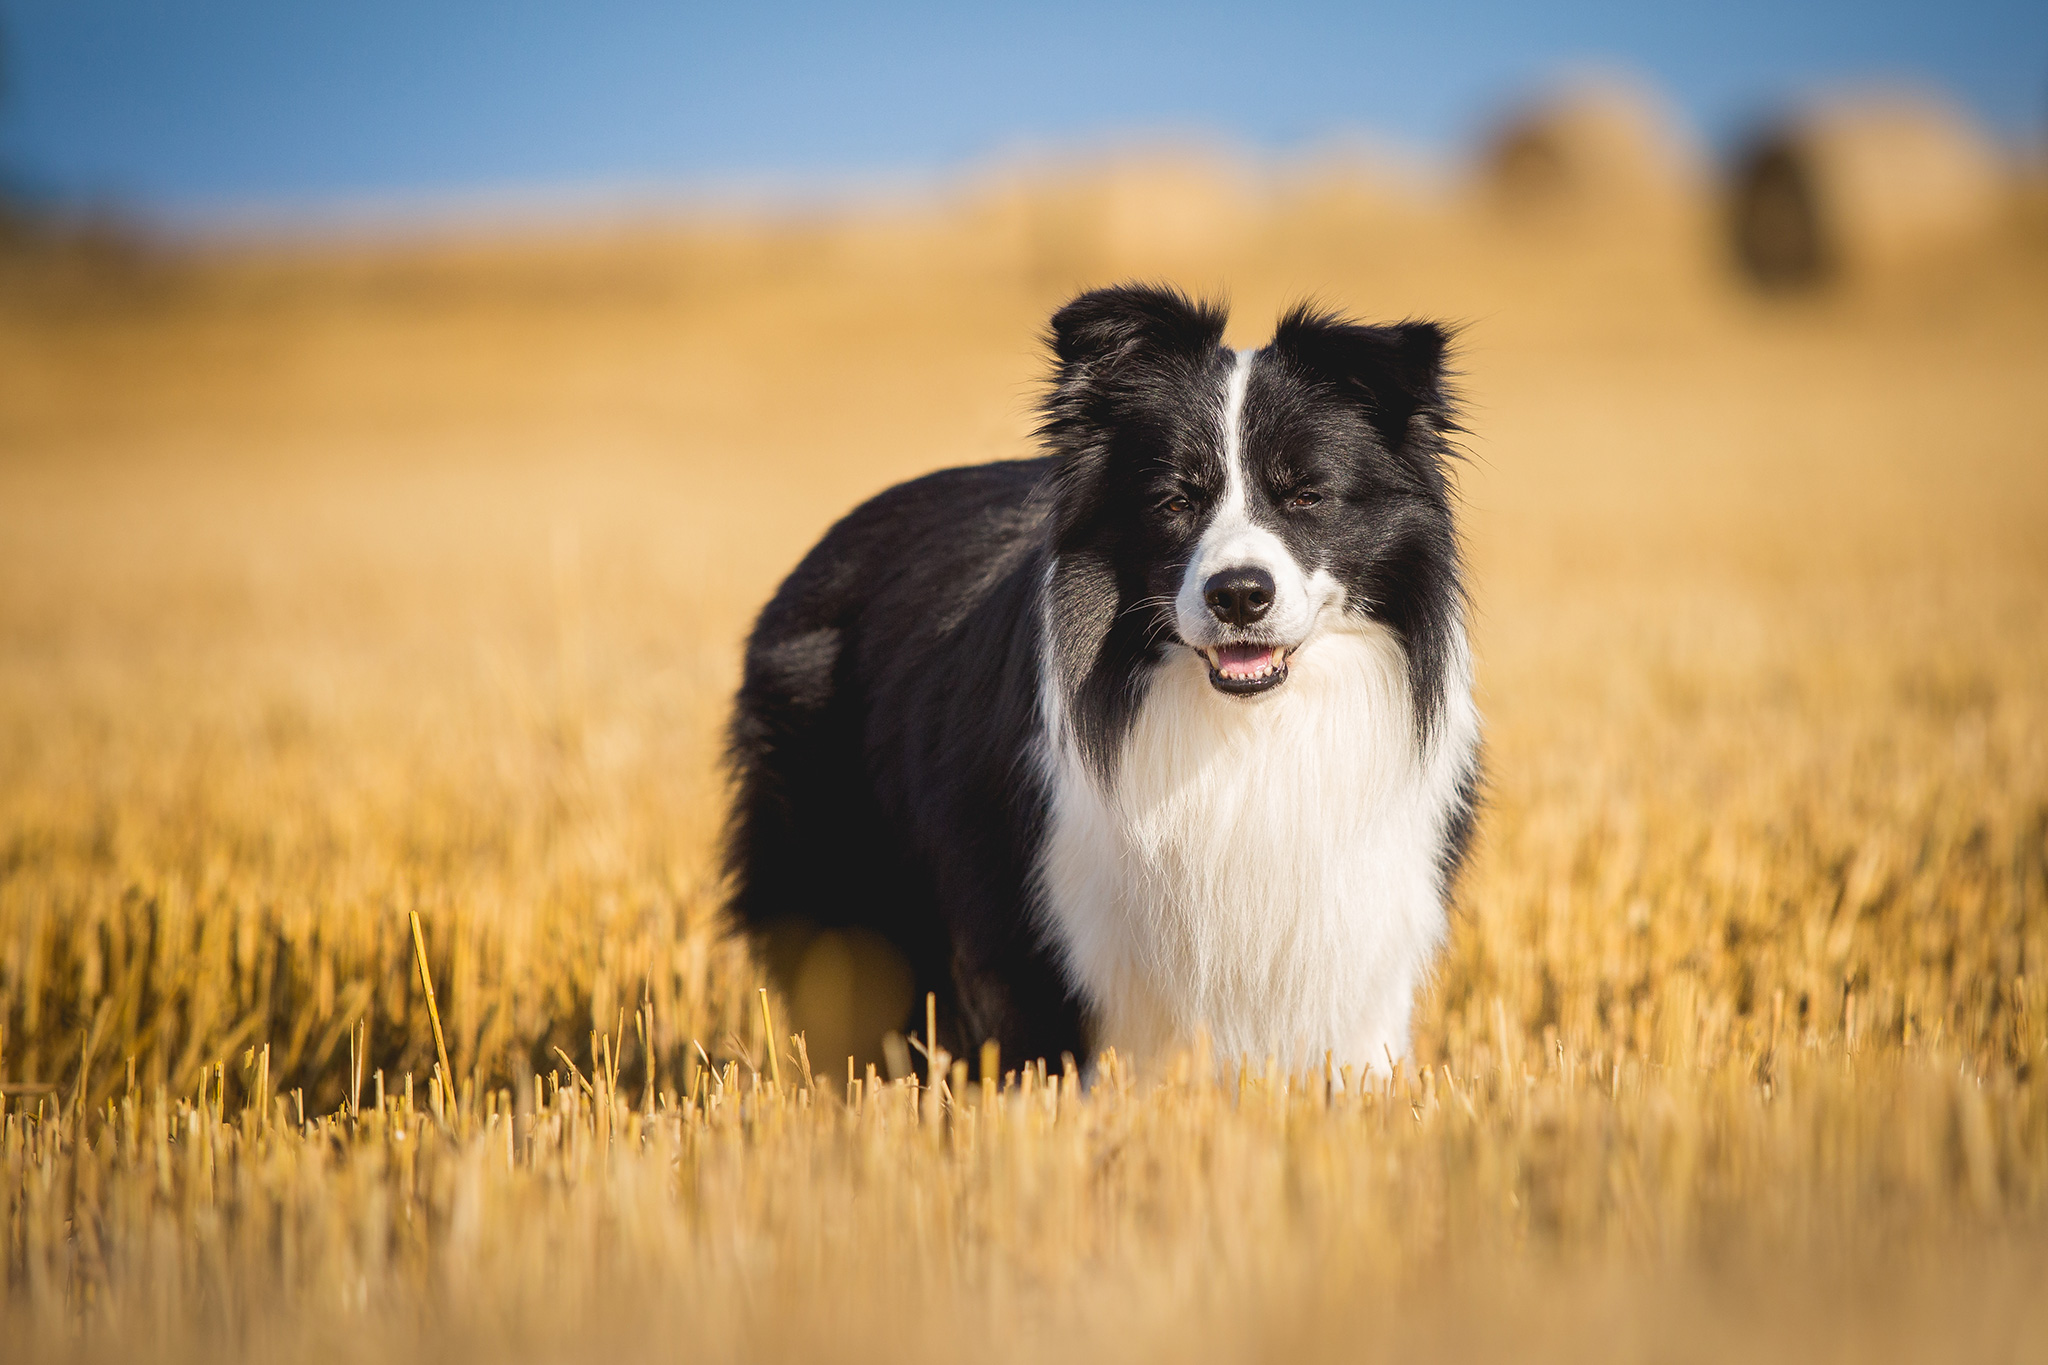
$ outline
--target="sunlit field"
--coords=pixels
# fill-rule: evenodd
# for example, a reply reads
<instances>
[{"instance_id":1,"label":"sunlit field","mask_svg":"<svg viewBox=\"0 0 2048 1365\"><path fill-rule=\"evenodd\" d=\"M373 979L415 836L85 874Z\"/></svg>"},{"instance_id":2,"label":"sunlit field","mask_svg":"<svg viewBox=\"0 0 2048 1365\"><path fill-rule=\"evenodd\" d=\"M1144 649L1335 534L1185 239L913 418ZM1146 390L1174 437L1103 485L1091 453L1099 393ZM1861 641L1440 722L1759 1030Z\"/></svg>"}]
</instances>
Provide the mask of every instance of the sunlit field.
<instances>
[{"instance_id":1,"label":"sunlit field","mask_svg":"<svg viewBox=\"0 0 2048 1365\"><path fill-rule=\"evenodd\" d=\"M1330 170L1244 185L1185 165L1098 179L983 185L934 202L774 222L709 217L628 228L98 255L31 244L0 260L0 1322L8 1359L1119 1359L2024 1360L2048 1349L2048 243L2019 225L1981 254L1812 298L1763 299L1734 279L1705 209L1508 219L1482 198L1362 184ZM1045 316L1074 288L1139 274L1230 297L1239 345L1305 295L1372 319L1427 315L1463 325L1464 493L1490 784L1449 947L1417 1012L1417 1051L1390 1080L1193 1056L1163 1073L880 1048L872 1009L779 991L720 922L718 738L749 618L825 525L869 493L925 469L1029 453ZM449 1064L442 1072L408 915L417 913Z\"/></svg>"}]
</instances>

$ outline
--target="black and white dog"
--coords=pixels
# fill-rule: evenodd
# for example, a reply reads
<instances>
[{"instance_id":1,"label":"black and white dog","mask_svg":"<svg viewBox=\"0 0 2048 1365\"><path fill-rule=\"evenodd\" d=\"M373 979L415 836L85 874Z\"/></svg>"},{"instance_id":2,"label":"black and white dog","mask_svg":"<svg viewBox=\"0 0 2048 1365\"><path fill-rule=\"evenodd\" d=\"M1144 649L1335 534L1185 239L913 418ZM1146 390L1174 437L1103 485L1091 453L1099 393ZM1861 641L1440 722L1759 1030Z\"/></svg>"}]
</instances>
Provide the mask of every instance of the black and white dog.
<instances>
[{"instance_id":1,"label":"black and white dog","mask_svg":"<svg viewBox=\"0 0 2048 1365\"><path fill-rule=\"evenodd\" d=\"M1165 289L1124 286L1080 295L1051 321L1056 367L1040 430L1045 457L940 472L885 491L837 524L781 586L752 633L730 738L737 793L727 848L737 917L756 931L788 918L881 932L943 1005L942 1043L956 1053L992 1037L1010 1058L1118 1053L1156 1062L1204 1035L1218 1056L1383 1067L1406 1053L1413 997L1446 930L1445 896L1468 843L1478 777L1478 732L1451 495L1443 331L1429 322L1367 327L1302 307L1257 351L1223 348L1224 312Z\"/></svg>"}]
</instances>

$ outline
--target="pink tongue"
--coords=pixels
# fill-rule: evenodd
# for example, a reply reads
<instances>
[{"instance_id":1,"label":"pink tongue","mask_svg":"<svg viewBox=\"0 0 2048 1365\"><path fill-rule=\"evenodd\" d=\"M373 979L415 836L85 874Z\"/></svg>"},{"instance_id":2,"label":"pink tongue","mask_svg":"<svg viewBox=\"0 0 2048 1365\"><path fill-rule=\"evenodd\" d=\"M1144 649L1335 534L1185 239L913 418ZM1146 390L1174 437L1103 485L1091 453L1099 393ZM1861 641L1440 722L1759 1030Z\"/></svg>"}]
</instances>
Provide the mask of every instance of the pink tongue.
<instances>
[{"instance_id":1,"label":"pink tongue","mask_svg":"<svg viewBox=\"0 0 2048 1365\"><path fill-rule=\"evenodd\" d=\"M1275 650L1268 645L1221 645L1218 650L1219 673L1228 678L1246 678L1255 677L1273 662Z\"/></svg>"}]
</instances>

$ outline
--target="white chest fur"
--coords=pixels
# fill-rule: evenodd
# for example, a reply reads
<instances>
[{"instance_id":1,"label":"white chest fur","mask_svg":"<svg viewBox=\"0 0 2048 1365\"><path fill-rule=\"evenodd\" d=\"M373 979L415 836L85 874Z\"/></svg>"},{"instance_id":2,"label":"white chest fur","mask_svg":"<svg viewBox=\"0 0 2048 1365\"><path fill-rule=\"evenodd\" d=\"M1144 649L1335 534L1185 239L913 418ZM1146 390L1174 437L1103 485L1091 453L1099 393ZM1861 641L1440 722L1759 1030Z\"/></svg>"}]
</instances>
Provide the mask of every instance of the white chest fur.
<instances>
[{"instance_id":1,"label":"white chest fur","mask_svg":"<svg viewBox=\"0 0 2048 1365\"><path fill-rule=\"evenodd\" d=\"M1052 808L1037 875L1045 922L1091 1011L1098 1043L1142 1062L1158 1062L1205 1034L1218 1057L1276 1058L1291 1068L1319 1064L1328 1049L1339 1063L1381 1068L1407 1052L1413 998L1446 928L1440 858L1451 809L1478 736L1465 651L1449 668L1442 723L1426 754L1417 747L1403 651L1384 627L1360 621L1318 637L1293 658L1288 681L1272 695L1248 701L1217 693L1201 658L1183 649L1157 670L1121 753L1108 791L1084 766L1049 691L1045 756Z\"/></svg>"}]
</instances>

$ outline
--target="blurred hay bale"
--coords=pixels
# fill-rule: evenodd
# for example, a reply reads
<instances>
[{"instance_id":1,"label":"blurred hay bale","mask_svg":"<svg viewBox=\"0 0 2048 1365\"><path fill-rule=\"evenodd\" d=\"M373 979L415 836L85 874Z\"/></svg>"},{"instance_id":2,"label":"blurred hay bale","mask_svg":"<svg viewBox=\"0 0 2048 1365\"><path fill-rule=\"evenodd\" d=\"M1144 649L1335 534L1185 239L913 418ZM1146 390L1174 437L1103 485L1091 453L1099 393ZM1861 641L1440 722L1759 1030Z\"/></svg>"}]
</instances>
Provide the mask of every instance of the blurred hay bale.
<instances>
[{"instance_id":1,"label":"blurred hay bale","mask_svg":"<svg viewBox=\"0 0 2048 1365\"><path fill-rule=\"evenodd\" d=\"M1737 260L1754 282L1771 289L1795 289L1875 277L1942 257L1952 257L1984 247L1996 228L2007 190L1997 156L1980 132L1953 108L1931 98L1893 94L1832 101L1768 126L1755 137L1738 165L1730 210L1730 233Z\"/></svg>"},{"instance_id":2,"label":"blurred hay bale","mask_svg":"<svg viewBox=\"0 0 2048 1365\"><path fill-rule=\"evenodd\" d=\"M1516 222L1637 223L1646 217L1674 218L1696 200L1700 178L1698 154L1669 107L1647 89L1626 81L1606 80L1578 84L1529 104L1502 121L1484 149L1481 170L1483 189L1496 208Z\"/></svg>"},{"instance_id":3,"label":"blurred hay bale","mask_svg":"<svg viewBox=\"0 0 2048 1365\"><path fill-rule=\"evenodd\" d=\"M978 211L984 232L1017 243L1025 276L1032 286L1060 293L1116 275L1150 275L1199 279L1221 272L1261 222L1262 193L1252 177L1222 157L1176 148L1138 149L1094 162L1031 165L996 178L979 197Z\"/></svg>"},{"instance_id":4,"label":"blurred hay bale","mask_svg":"<svg viewBox=\"0 0 2048 1365\"><path fill-rule=\"evenodd\" d=\"M1201 269L1238 247L1250 225L1252 191L1228 165L1202 158L1177 157L1118 166L1092 186L1105 250L1117 261L1143 262L1153 270Z\"/></svg>"},{"instance_id":5,"label":"blurred hay bale","mask_svg":"<svg viewBox=\"0 0 2048 1365\"><path fill-rule=\"evenodd\" d=\"M0 198L0 313L75 316L159 301L171 290L176 273L163 253L135 226L110 214L66 215Z\"/></svg>"}]
</instances>

